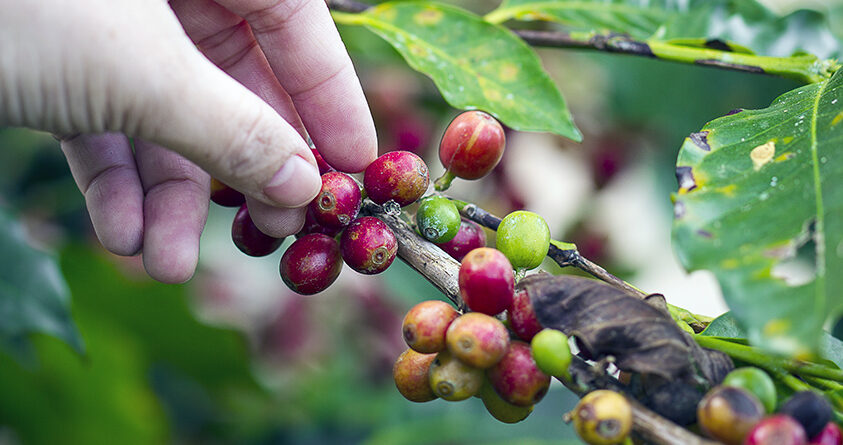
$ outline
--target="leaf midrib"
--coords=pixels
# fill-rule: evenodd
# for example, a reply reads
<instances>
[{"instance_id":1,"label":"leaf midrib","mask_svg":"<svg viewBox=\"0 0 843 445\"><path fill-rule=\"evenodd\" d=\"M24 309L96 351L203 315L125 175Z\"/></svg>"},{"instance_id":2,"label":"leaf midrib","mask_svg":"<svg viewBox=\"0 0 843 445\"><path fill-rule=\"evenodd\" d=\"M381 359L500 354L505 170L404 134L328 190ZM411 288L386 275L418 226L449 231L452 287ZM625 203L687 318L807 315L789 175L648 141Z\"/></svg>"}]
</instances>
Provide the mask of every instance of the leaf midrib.
<instances>
[{"instance_id":1,"label":"leaf midrib","mask_svg":"<svg viewBox=\"0 0 843 445\"><path fill-rule=\"evenodd\" d=\"M815 252L817 257L816 262L815 311L820 320L825 319L826 296L825 275L825 243L824 220L824 210L818 150L817 124L819 112L819 104L825 90L832 80L826 80L818 92L813 104L811 124L811 154L812 158L817 218L815 228Z\"/></svg>"}]
</instances>

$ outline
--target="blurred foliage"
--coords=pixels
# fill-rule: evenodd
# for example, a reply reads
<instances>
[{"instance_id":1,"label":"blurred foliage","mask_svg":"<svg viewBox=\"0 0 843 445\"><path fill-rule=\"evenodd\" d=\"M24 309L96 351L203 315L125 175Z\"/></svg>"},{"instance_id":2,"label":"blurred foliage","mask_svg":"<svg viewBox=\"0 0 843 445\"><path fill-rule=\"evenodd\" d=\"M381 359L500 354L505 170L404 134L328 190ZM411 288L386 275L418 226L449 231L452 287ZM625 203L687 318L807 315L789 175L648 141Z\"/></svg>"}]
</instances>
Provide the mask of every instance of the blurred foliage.
<instances>
[{"instance_id":1,"label":"blurred foliage","mask_svg":"<svg viewBox=\"0 0 843 445\"><path fill-rule=\"evenodd\" d=\"M239 332L198 322L189 303L201 286L166 286L139 277L137 259L119 260L95 247L82 196L77 191L57 144L50 136L25 130L0 128L0 203L22 217L30 238L60 252L60 264L72 296L71 311L87 350L83 357L59 340L39 334L32 336L31 360L21 362L8 352L0 354L0 443L141 443L418 444L575 443L573 432L559 418L576 403L574 396L557 384L524 423L503 426L486 414L478 398L461 403L437 401L426 404L407 403L393 388L390 372L392 349L379 350L377 335L388 336L378 325L379 320L400 315L415 302L442 296L416 273L399 261L380 278L366 277L384 292L383 311L364 307L343 288L338 299L307 299L321 311L297 337L289 333L300 326L284 319L291 342L319 341L323 352L300 359L285 354L272 361L260 340L266 327L257 325ZM797 84L779 79L612 55L542 49L543 65L557 82L585 135L584 145L558 142L558 150L576 150L595 157L614 152L634 153L618 159L617 171L642 162L659 182L664 212L652 218L670 218L671 208L667 196L675 187L673 169L679 142L703 123L738 107L758 109ZM407 148L429 156L439 141L438 135L455 113L442 99L432 81L409 68L395 49L373 34L360 28L340 27L372 107L382 148ZM503 172L495 172L481 187L490 189L485 196L508 200L499 210L524 206ZM588 233L603 264L617 272L601 234ZM473 1L457 3L481 14L492 4ZM211 271L199 269L195 282L209 276ZM216 217L231 218L222 211Z\"/></svg>"}]
</instances>

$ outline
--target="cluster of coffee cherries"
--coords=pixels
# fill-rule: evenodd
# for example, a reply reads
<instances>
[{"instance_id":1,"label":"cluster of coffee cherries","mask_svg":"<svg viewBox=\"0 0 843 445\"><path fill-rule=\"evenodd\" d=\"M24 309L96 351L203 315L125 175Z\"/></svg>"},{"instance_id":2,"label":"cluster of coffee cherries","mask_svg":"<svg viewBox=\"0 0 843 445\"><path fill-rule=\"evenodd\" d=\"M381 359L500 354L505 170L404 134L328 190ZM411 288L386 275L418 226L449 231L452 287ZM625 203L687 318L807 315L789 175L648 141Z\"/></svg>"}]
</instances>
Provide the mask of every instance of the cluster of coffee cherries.
<instances>
[{"instance_id":1,"label":"cluster of coffee cherries","mask_svg":"<svg viewBox=\"0 0 843 445\"><path fill-rule=\"evenodd\" d=\"M371 216L359 216L363 197L360 185L352 176L335 170L326 164L314 149L320 169L322 184L319 194L307 207L305 224L283 255L280 264L280 274L287 287L300 294L309 295L323 291L336 280L344 263L361 274L377 274L387 269L395 258L398 248L397 240L393 232L383 221ZM408 151L394 151L381 156L369 165L364 172L363 187L368 198L379 204L391 203L402 207L417 201L429 187L428 168L420 157ZM237 248L249 256L265 256L277 250L284 241L264 234L252 223L243 195L215 180L212 189L212 200L220 205L241 206L232 224L232 238Z\"/></svg>"},{"instance_id":2,"label":"cluster of coffee cherries","mask_svg":"<svg viewBox=\"0 0 843 445\"><path fill-rule=\"evenodd\" d=\"M843 438L840 428L833 421L833 408L822 394L812 391L801 391L795 393L782 403L778 404L777 391L772 378L763 370L753 367L743 367L731 371L721 384L711 389L698 405L697 418L701 430L710 437L730 445L841 445Z\"/></svg>"}]
</instances>

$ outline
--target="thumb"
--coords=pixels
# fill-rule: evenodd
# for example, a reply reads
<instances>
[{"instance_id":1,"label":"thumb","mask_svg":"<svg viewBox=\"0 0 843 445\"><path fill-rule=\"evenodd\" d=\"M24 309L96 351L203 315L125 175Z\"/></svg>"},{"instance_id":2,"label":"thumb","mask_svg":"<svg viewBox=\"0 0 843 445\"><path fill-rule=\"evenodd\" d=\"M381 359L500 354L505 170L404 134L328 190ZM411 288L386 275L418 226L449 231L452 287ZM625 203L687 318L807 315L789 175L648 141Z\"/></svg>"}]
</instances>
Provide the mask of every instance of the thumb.
<instances>
[{"instance_id":1,"label":"thumb","mask_svg":"<svg viewBox=\"0 0 843 445\"><path fill-rule=\"evenodd\" d=\"M215 177L245 194L270 205L284 207L299 207L307 204L316 196L321 186L321 179L312 152L297 131L266 103L246 88L224 73L202 56L192 47L186 49L178 74L171 75L167 86L152 100L145 101L138 111L141 115L138 136L154 141L187 157Z\"/></svg>"}]
</instances>

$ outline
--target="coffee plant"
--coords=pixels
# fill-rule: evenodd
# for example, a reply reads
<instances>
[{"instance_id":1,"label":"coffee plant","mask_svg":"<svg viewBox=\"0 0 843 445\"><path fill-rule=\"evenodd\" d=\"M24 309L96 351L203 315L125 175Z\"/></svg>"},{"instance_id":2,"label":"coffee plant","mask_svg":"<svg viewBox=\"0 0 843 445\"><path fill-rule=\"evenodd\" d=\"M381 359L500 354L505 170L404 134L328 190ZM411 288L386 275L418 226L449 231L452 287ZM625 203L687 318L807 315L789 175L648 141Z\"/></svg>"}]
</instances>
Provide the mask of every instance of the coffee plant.
<instances>
[{"instance_id":1,"label":"coffee plant","mask_svg":"<svg viewBox=\"0 0 843 445\"><path fill-rule=\"evenodd\" d=\"M544 399L553 378L583 399L565 418L583 440L593 445L638 442L669 444L841 444L843 416L843 344L824 330L843 315L843 160L837 154L843 146L843 70L836 58L840 49L825 15L801 10L782 17L753 0L506 0L484 15L451 5L429 2L389 2L371 5L348 0L327 0L336 24L366 28L391 45L411 68L431 78L446 102L462 112L442 132L438 155L442 167L431 168L408 147L390 147L359 176L334 170L314 149L322 175L322 190L308 207L306 223L280 259L280 279L294 292L310 296L331 287L345 265L364 276L384 272L397 256L434 285L451 302L424 300L406 313L400 334L408 347L394 363L393 376L398 392L411 402L480 398L490 415L504 423L520 423ZM546 132L578 142L583 139L565 100L536 53L536 47L597 51L755 74L781 77L803 83L761 109L743 109L740 104L677 142L672 243L685 269L712 271L731 311L714 319L671 304L657 289L639 289L588 258L576 244L556 239L542 215L522 209L500 216L449 192L459 181L488 181L504 155L508 131ZM243 194L214 179L210 199L222 206L239 207L231 233L236 247L249 256L268 256L285 241L263 235L250 219ZM538 268L547 260L589 276L553 275ZM76 333L52 332L77 344ZM553 189L543 199L556 199Z\"/></svg>"}]
</instances>

